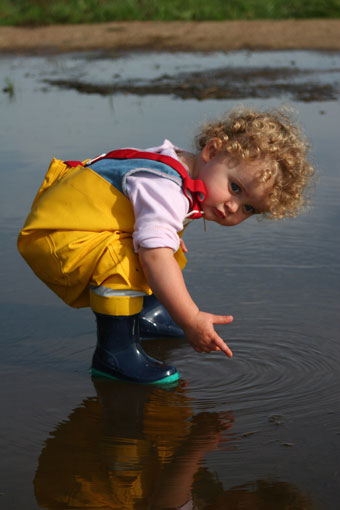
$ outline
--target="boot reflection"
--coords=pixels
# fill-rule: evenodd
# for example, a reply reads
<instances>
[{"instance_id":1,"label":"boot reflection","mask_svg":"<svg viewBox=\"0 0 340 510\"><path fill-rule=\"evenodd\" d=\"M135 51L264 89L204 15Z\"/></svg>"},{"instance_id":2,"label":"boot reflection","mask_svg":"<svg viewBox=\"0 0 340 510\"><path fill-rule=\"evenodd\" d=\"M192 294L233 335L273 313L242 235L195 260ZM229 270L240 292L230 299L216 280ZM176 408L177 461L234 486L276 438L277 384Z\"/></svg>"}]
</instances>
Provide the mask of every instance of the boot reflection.
<instances>
[{"instance_id":1,"label":"boot reflection","mask_svg":"<svg viewBox=\"0 0 340 510\"><path fill-rule=\"evenodd\" d=\"M98 396L87 399L71 413L68 419L60 424L47 440L40 457L34 481L36 499L40 506L48 509L66 508L136 509L157 508L161 505L174 508L184 505L190 498L193 478L205 453L217 446L223 429L230 427L230 420L222 426L218 415L205 413L194 417L182 383L174 389L167 389L93 379Z\"/></svg>"}]
</instances>

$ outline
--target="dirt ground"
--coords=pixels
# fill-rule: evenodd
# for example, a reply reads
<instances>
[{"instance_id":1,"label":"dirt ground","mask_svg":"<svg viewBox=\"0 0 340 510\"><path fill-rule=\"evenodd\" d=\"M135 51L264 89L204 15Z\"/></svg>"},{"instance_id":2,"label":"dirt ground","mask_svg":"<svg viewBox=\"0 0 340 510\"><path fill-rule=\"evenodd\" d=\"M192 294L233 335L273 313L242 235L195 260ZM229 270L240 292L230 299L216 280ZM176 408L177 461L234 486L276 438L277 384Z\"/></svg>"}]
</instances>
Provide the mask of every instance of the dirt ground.
<instances>
[{"instance_id":1,"label":"dirt ground","mask_svg":"<svg viewBox=\"0 0 340 510\"><path fill-rule=\"evenodd\" d=\"M223 51L241 49L265 50L286 49L340 50L340 18L331 20L295 20L273 21L236 21L214 22L116 22L87 25L59 25L35 28L0 27L0 53L30 53L34 54L97 50L110 51L122 50L187 51Z\"/></svg>"}]
</instances>

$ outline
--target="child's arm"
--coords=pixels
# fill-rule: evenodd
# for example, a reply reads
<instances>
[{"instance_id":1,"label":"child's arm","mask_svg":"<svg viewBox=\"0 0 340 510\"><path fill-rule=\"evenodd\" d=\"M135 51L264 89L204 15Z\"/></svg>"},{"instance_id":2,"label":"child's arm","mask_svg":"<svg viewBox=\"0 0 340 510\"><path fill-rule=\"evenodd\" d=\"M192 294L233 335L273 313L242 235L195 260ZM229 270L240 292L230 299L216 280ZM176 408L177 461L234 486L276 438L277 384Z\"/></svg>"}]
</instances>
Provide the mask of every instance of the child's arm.
<instances>
[{"instance_id":1,"label":"child's arm","mask_svg":"<svg viewBox=\"0 0 340 510\"><path fill-rule=\"evenodd\" d=\"M176 261L173 256L173 250L169 248L156 248L152 249L140 248L139 252L139 256L142 267L149 284L154 293L167 309L170 314L178 325L182 328L187 338L193 347L198 352L223 351L228 357L232 357L232 353L228 346L216 332L214 328L214 324L226 324L232 322L233 316L223 316L210 314L200 311L192 299L186 287L182 273Z\"/></svg>"}]
</instances>

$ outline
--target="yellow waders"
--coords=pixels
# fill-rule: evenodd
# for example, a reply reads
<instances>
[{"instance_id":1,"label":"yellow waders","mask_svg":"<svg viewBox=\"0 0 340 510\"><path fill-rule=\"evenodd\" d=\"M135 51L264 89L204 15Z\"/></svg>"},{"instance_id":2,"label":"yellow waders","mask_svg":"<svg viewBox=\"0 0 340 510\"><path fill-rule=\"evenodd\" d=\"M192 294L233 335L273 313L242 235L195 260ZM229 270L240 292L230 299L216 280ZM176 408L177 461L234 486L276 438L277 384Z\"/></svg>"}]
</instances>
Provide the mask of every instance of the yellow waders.
<instances>
[{"instance_id":1,"label":"yellow waders","mask_svg":"<svg viewBox=\"0 0 340 510\"><path fill-rule=\"evenodd\" d=\"M145 278L137 255L134 251L132 237L134 222L134 214L132 206L128 198L105 179L90 168L81 166L71 167L59 160L53 159L43 182L34 200L31 211L18 238L18 249L35 274L53 291L70 306L77 308L90 306L95 312L110 315L132 315L140 312L143 305L143 296L152 292ZM181 249L175 255L181 269L185 266L186 259Z\"/></svg>"}]
</instances>

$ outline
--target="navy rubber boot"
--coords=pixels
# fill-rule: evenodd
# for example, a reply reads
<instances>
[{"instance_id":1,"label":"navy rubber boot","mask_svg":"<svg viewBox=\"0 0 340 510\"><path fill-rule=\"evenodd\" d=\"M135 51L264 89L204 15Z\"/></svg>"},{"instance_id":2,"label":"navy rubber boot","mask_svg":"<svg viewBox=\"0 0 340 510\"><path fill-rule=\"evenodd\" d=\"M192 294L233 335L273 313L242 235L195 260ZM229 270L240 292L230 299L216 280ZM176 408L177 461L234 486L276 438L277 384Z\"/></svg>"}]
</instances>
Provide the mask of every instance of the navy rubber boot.
<instances>
[{"instance_id":1,"label":"navy rubber boot","mask_svg":"<svg viewBox=\"0 0 340 510\"><path fill-rule=\"evenodd\" d=\"M156 360L145 353L141 346L139 339L139 332L138 315L128 316L112 316L95 313L97 324L97 335L98 339L96 349L93 356L91 369L92 375L102 376L136 383L149 384L167 384L179 380L179 375L175 367L166 364Z\"/></svg>"},{"instance_id":2,"label":"navy rubber boot","mask_svg":"<svg viewBox=\"0 0 340 510\"><path fill-rule=\"evenodd\" d=\"M139 325L141 338L173 337L184 337L184 332L173 320L166 309L158 300L154 295L144 296L144 301L143 308L139 316Z\"/></svg>"}]
</instances>

